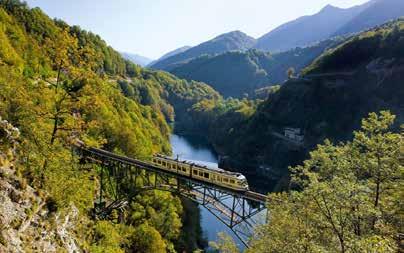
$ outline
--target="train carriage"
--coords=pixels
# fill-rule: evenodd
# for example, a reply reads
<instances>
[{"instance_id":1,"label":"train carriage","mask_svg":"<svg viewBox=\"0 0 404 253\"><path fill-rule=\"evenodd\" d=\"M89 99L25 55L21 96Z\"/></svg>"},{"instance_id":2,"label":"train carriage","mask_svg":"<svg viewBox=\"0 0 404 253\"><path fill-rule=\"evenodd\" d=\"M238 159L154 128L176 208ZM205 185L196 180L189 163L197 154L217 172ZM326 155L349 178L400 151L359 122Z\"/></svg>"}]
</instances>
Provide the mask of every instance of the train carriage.
<instances>
[{"instance_id":1,"label":"train carriage","mask_svg":"<svg viewBox=\"0 0 404 253\"><path fill-rule=\"evenodd\" d=\"M245 191L249 190L247 181L244 175L240 173L233 172L227 171L220 169L212 169L208 167L185 161L180 161L179 159L175 159L161 155L155 155L152 160L154 165L164 170L173 172L193 178L235 190L240 191Z\"/></svg>"}]
</instances>

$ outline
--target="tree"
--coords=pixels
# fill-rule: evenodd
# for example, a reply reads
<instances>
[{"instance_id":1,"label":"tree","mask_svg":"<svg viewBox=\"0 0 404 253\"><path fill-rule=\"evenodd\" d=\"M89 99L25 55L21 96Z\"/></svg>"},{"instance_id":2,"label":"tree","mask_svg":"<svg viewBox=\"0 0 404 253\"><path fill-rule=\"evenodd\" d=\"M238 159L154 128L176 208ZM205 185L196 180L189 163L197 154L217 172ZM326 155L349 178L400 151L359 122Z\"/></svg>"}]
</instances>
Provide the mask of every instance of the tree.
<instances>
[{"instance_id":1,"label":"tree","mask_svg":"<svg viewBox=\"0 0 404 253\"><path fill-rule=\"evenodd\" d=\"M151 226L147 224L143 224L137 228L131 238L132 243L131 248L132 252L155 253L166 253L166 245L158 231Z\"/></svg>"},{"instance_id":2,"label":"tree","mask_svg":"<svg viewBox=\"0 0 404 253\"><path fill-rule=\"evenodd\" d=\"M354 148L363 154L361 166L362 171L374 188L374 206L378 207L383 189L387 188L382 184L389 184L396 178L402 175L400 169L400 162L396 159L400 157L402 138L399 134L389 132L389 127L394 123L395 116L390 114L388 111L382 111L379 116L375 113L370 113L369 118L362 120L362 131L355 132L354 144Z\"/></svg>"},{"instance_id":3,"label":"tree","mask_svg":"<svg viewBox=\"0 0 404 253\"><path fill-rule=\"evenodd\" d=\"M220 233L218 235L219 237L219 241L217 242L210 242L209 245L214 249L218 250L219 252L226 253L238 253L240 252L232 238L228 235L224 233Z\"/></svg>"},{"instance_id":4,"label":"tree","mask_svg":"<svg viewBox=\"0 0 404 253\"><path fill-rule=\"evenodd\" d=\"M403 134L388 131L394 122L394 116L384 110L381 114L371 113L368 118L362 121L362 130L354 132L354 141L333 145L329 140L310 153L310 159L305 161L303 165L292 168L294 182L302 187L302 191L279 194L270 194L268 207L271 211L270 222L259 229L252 241L251 252L361 252L370 249L376 252L395 252L397 248L395 237L401 231L402 207L400 193L404 178L402 158Z\"/></svg>"}]
</instances>

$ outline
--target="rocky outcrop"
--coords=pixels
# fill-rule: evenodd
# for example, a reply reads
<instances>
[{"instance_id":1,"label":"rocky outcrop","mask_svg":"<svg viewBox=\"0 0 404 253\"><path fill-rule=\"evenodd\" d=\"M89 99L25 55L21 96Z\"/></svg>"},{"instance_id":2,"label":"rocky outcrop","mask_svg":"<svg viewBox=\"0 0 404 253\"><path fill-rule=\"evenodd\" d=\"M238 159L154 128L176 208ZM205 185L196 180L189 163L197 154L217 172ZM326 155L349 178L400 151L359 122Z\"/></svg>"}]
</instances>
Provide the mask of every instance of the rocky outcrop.
<instances>
[{"instance_id":1,"label":"rocky outcrop","mask_svg":"<svg viewBox=\"0 0 404 253\"><path fill-rule=\"evenodd\" d=\"M24 178L17 176L16 169L17 160L16 151L18 145L19 131L8 123L0 118L0 252L80 252L74 237L73 229L77 220L78 209L73 206L61 213L55 213L48 209L49 204L47 194L42 191L38 191L29 186Z\"/></svg>"}]
</instances>

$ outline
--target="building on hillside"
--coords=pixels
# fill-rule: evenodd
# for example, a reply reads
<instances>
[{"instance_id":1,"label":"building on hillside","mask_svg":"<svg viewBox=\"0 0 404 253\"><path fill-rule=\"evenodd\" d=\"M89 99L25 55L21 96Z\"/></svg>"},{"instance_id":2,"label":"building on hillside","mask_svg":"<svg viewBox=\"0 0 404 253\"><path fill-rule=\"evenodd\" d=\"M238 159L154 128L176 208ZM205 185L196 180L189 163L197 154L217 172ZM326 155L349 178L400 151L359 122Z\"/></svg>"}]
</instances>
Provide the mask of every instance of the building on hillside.
<instances>
[{"instance_id":1,"label":"building on hillside","mask_svg":"<svg viewBox=\"0 0 404 253\"><path fill-rule=\"evenodd\" d=\"M295 141L302 143L304 140L304 136L301 132L301 130L302 129L298 128L285 127L284 130L284 136L289 139Z\"/></svg>"}]
</instances>

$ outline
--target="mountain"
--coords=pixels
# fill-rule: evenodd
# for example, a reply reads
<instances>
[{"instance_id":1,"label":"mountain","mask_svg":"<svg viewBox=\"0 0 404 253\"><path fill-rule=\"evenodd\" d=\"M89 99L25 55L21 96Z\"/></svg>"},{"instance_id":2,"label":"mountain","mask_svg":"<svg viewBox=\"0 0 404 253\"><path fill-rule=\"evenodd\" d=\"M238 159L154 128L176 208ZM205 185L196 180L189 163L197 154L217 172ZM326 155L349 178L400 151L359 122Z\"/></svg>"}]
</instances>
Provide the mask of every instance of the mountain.
<instances>
[{"instance_id":1,"label":"mountain","mask_svg":"<svg viewBox=\"0 0 404 253\"><path fill-rule=\"evenodd\" d=\"M240 97L266 85L270 86L270 81L268 73L263 68L263 66L272 60L271 55L254 50L244 52L229 52L215 56L211 56L205 55L194 59L189 62L171 70L170 72L179 77L189 80L203 80L225 97Z\"/></svg>"},{"instance_id":2,"label":"mountain","mask_svg":"<svg viewBox=\"0 0 404 253\"><path fill-rule=\"evenodd\" d=\"M346 9L344 9L328 5L319 12L310 16L304 16L280 26L268 33L258 39L255 48L268 51L284 51L292 48L304 46L327 39L335 33L340 28L351 20L371 5L371 2L365 4Z\"/></svg>"},{"instance_id":3,"label":"mountain","mask_svg":"<svg viewBox=\"0 0 404 253\"><path fill-rule=\"evenodd\" d=\"M151 61L148 65L149 66L151 66L158 62L175 55L186 51L187 50L191 48L191 46L184 46L179 48L178 48L167 53L160 57L159 59Z\"/></svg>"},{"instance_id":4,"label":"mountain","mask_svg":"<svg viewBox=\"0 0 404 253\"><path fill-rule=\"evenodd\" d=\"M389 110L396 115L397 128L404 123L404 87L402 81L404 77L404 19L398 22L389 23L380 29L358 35L341 45L323 54L313 64L303 71L303 77L291 80L286 83L275 93L270 96L258 109L248 122L244 122L239 131L235 131L232 136L228 136L237 146L231 144L227 147L235 158L242 154L242 159L249 159L254 157L274 170L286 172L287 166L300 163L310 150L327 138L336 142L350 139L353 130L358 129L362 118L366 117L368 113L383 110ZM302 147L282 138L286 127L299 128L304 136ZM238 129L236 125L232 128Z\"/></svg>"},{"instance_id":5,"label":"mountain","mask_svg":"<svg viewBox=\"0 0 404 253\"><path fill-rule=\"evenodd\" d=\"M384 23L390 20L396 19L400 17L404 16L404 1L400 0L377 0L372 2L372 4L362 12L351 20L337 31L336 31L334 35L340 35L358 32Z\"/></svg>"},{"instance_id":6,"label":"mountain","mask_svg":"<svg viewBox=\"0 0 404 253\"><path fill-rule=\"evenodd\" d=\"M150 65L152 65L159 61L161 61L172 56L176 55L180 53L182 53L191 48L191 46L184 46L179 48L178 48L165 54L158 59L150 63Z\"/></svg>"},{"instance_id":7,"label":"mountain","mask_svg":"<svg viewBox=\"0 0 404 253\"><path fill-rule=\"evenodd\" d=\"M194 80L207 83L225 97L231 97L240 98L247 94L250 96L254 95L256 89L282 83L288 78L287 74L287 70L292 67L298 74L300 70L308 65L328 48L336 45L340 41L334 40L328 40L306 48L298 48L284 52L271 55L272 54L253 49L245 52L228 52L214 56L205 55L194 59L186 63L179 65L169 71L178 77L190 80Z\"/></svg>"},{"instance_id":8,"label":"mountain","mask_svg":"<svg viewBox=\"0 0 404 253\"><path fill-rule=\"evenodd\" d=\"M206 54L209 55L213 55L218 54L229 51L244 51L249 49L256 43L255 39L249 36L242 32L238 31L235 31L227 33L218 36L213 39L198 45L187 50L181 53L179 53L154 63L151 67L155 69L169 70L173 68L177 65L188 61L192 59Z\"/></svg>"},{"instance_id":9,"label":"mountain","mask_svg":"<svg viewBox=\"0 0 404 253\"><path fill-rule=\"evenodd\" d=\"M123 52L121 52L122 57L132 62L141 66L145 66L152 62L153 60L143 56L136 54L129 53Z\"/></svg>"},{"instance_id":10,"label":"mountain","mask_svg":"<svg viewBox=\"0 0 404 253\"><path fill-rule=\"evenodd\" d=\"M404 86L402 81L404 77L404 18L396 21L357 35L326 51L303 70L300 77L292 78L282 85L271 90L267 99L255 108L248 108L245 103L241 106L234 106L235 102L231 100L226 104L213 105L208 103L193 107L190 113L193 117L189 127L204 131L221 157L221 167L237 168L247 176L259 181L270 188L288 177L287 167L300 164L308 156L308 152L327 138L334 142L351 140L353 131L359 129L361 121L371 112L378 112L382 110L390 110L396 117L395 131L400 131L400 125L404 123ZM300 134L295 138L285 136L286 128L294 128Z\"/></svg>"}]
</instances>

